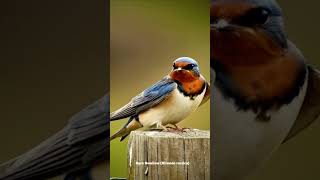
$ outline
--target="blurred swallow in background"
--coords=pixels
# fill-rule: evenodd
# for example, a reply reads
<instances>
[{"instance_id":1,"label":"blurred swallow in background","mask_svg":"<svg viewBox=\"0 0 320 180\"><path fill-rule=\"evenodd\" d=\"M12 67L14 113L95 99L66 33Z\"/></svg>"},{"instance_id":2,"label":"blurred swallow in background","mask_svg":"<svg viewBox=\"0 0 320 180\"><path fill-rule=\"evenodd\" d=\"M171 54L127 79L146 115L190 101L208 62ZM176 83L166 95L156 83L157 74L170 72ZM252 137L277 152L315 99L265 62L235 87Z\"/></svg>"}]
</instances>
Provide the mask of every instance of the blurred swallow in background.
<instances>
[{"instance_id":1,"label":"blurred swallow in background","mask_svg":"<svg viewBox=\"0 0 320 180\"><path fill-rule=\"evenodd\" d=\"M112 121L130 117L129 118L128 122L117 132L109 139L111 140L118 137L121 137L121 141L134 130L142 127L168 130L166 125L170 124L176 126L176 129L181 129L175 125L181 121L197 109L202 104L206 102L209 98L210 92L209 94L210 87L203 76L200 73L198 63L193 59L186 57L177 58L173 63L173 70L161 80L135 97L127 104L118 110L110 114L110 120Z\"/></svg>"},{"instance_id":2,"label":"blurred swallow in background","mask_svg":"<svg viewBox=\"0 0 320 180\"><path fill-rule=\"evenodd\" d=\"M213 135L213 180L241 180L251 173L258 167L284 142L305 128L319 116L320 110L320 75L318 71L307 65L303 56L297 48L287 38L284 28L281 8L274 0L211 0L210 19L210 37L211 55L212 82L213 86L211 103Z\"/></svg>"},{"instance_id":3,"label":"blurred swallow in background","mask_svg":"<svg viewBox=\"0 0 320 180\"><path fill-rule=\"evenodd\" d=\"M46 140L42 143L29 151L7 162L0 165L0 180L41 180L65 174L64 180L70 180L80 179L85 180L91 180L92 178L90 170L101 163L109 164L108 153L109 155L109 141L108 137L109 131L109 95L105 95L105 96L73 116L65 127L54 135Z\"/></svg>"}]
</instances>

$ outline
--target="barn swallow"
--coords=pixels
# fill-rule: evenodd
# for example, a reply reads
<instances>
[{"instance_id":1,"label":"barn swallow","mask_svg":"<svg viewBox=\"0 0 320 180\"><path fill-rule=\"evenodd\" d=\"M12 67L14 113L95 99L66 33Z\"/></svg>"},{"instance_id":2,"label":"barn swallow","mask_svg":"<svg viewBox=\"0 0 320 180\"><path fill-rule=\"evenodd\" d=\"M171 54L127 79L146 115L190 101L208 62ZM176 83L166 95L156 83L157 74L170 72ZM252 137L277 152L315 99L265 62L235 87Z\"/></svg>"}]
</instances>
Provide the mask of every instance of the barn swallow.
<instances>
[{"instance_id":1,"label":"barn swallow","mask_svg":"<svg viewBox=\"0 0 320 180\"><path fill-rule=\"evenodd\" d=\"M175 125L177 124L197 109L202 104L206 102L209 98L210 93L209 92L210 87L205 78L201 75L198 63L193 59L186 57L177 58L173 63L173 68L171 72L161 80L142 92L131 100L130 102L114 112L110 114L110 120L112 121L130 117L129 119L123 127L109 139L112 140L117 137L121 137L120 142L129 135L131 131L142 127L168 130L166 125L170 124L176 126L177 130L180 128Z\"/></svg>"},{"instance_id":2,"label":"barn swallow","mask_svg":"<svg viewBox=\"0 0 320 180\"><path fill-rule=\"evenodd\" d=\"M211 0L210 17L210 56L213 88L211 96L213 100L211 102L213 137L213 175L212 179L219 180L240 180L246 177L256 169L262 165L281 144L295 135L310 124L319 116L320 110L320 75L317 70L306 64L305 59L302 54L288 38L284 29L282 11L278 4L273 0Z\"/></svg>"},{"instance_id":3,"label":"barn swallow","mask_svg":"<svg viewBox=\"0 0 320 180\"><path fill-rule=\"evenodd\" d=\"M85 180L91 180L92 178L90 170L104 162L108 167L109 142L108 138L109 130L109 103L109 95L105 95L100 99L82 110L73 116L65 127L54 135L46 140L42 143L29 151L11 160L0 165L0 180L34 180L45 179L62 175L65 175L64 180L74 180L78 178Z\"/></svg>"}]
</instances>

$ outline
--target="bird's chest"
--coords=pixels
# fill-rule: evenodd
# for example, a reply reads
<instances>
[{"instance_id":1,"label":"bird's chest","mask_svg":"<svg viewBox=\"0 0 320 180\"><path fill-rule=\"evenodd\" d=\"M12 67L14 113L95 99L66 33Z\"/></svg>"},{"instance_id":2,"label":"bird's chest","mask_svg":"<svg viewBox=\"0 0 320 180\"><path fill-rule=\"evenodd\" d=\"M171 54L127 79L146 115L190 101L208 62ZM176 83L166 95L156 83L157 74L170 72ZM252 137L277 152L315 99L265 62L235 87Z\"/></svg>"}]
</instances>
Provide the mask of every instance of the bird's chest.
<instances>
[{"instance_id":1,"label":"bird's chest","mask_svg":"<svg viewBox=\"0 0 320 180\"><path fill-rule=\"evenodd\" d=\"M276 110L271 110L267 113L272 117L269 121L260 121L255 119L257 115L252 110L244 111L239 111L234 104L232 99L225 99L219 89L214 86L212 93L213 100L211 102L212 114L214 151L215 179L224 180L241 179L256 169L263 161L267 159L276 148L280 145L287 135L297 117L306 93L307 82L306 80L299 94L289 105L284 105Z\"/></svg>"},{"instance_id":2,"label":"bird's chest","mask_svg":"<svg viewBox=\"0 0 320 180\"><path fill-rule=\"evenodd\" d=\"M163 125L170 124L175 124L179 122L195 111L200 104L204 96L205 90L200 94L196 96L191 99L190 97L184 95L177 89L175 89L168 98L158 105L145 112L141 114L140 113L139 119L143 126L148 126L146 127L152 126L159 122Z\"/></svg>"}]
</instances>

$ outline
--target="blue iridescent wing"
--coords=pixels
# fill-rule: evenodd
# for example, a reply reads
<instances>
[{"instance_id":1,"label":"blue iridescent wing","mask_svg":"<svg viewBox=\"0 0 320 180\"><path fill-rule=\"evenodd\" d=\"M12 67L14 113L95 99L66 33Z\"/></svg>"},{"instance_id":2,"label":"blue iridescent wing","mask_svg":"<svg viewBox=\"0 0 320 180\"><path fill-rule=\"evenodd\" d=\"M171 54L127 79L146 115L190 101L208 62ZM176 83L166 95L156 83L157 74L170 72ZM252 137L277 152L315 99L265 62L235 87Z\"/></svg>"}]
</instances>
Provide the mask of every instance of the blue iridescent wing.
<instances>
[{"instance_id":1,"label":"blue iridescent wing","mask_svg":"<svg viewBox=\"0 0 320 180\"><path fill-rule=\"evenodd\" d=\"M118 110L110 114L110 119L111 121L125 118L137 115L141 112L148 110L150 108L155 106L167 98L170 94L176 87L176 83L171 79L167 77L164 78L135 97L127 104Z\"/></svg>"}]
</instances>

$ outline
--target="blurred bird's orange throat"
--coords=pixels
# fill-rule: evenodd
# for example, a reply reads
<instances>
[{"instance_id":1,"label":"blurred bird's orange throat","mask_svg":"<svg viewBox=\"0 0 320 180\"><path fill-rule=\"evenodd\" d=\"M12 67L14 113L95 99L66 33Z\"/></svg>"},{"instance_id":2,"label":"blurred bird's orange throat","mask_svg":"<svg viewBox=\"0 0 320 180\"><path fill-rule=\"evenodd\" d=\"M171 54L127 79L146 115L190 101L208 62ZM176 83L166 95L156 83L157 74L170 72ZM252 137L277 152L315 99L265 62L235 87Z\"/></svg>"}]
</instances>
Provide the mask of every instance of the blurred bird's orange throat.
<instances>
[{"instance_id":1,"label":"blurred bird's orange throat","mask_svg":"<svg viewBox=\"0 0 320 180\"><path fill-rule=\"evenodd\" d=\"M222 71L227 78L233 85L233 91L237 91L240 95L251 102L270 101L279 97L285 96L296 86L300 76L304 76L304 68L303 63L292 54L290 54L290 49L284 49L266 33L264 29L258 26L249 27L234 25L231 30L223 31L215 28L211 28L210 33L211 48L210 52L211 60L211 64L218 73ZM211 19L221 19L232 20L254 6L246 3L232 3L219 2L211 4Z\"/></svg>"}]
</instances>

